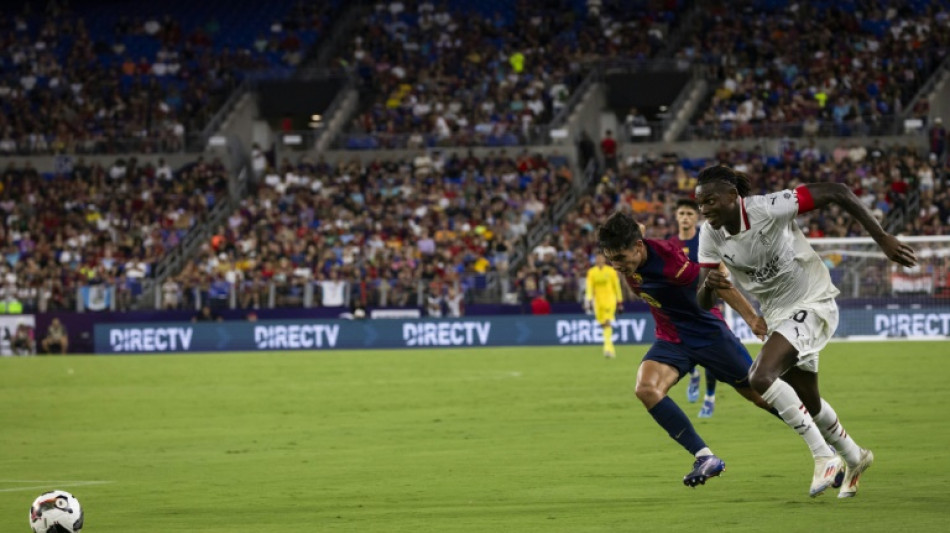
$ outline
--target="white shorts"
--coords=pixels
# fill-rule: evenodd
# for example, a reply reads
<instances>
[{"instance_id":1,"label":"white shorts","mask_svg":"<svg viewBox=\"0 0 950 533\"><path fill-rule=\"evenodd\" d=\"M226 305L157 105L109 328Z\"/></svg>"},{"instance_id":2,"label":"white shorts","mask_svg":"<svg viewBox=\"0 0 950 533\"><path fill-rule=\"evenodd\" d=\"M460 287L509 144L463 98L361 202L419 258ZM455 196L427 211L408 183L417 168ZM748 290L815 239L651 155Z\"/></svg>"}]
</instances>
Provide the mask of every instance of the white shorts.
<instances>
[{"instance_id":1,"label":"white shorts","mask_svg":"<svg viewBox=\"0 0 950 533\"><path fill-rule=\"evenodd\" d=\"M798 350L798 362L795 367L814 373L818 373L818 356L820 352L834 335L838 325L839 317L838 307L833 298L821 301L802 305L787 311L784 319L777 319L774 326L769 321L769 334L778 333L788 340L790 344Z\"/></svg>"}]
</instances>

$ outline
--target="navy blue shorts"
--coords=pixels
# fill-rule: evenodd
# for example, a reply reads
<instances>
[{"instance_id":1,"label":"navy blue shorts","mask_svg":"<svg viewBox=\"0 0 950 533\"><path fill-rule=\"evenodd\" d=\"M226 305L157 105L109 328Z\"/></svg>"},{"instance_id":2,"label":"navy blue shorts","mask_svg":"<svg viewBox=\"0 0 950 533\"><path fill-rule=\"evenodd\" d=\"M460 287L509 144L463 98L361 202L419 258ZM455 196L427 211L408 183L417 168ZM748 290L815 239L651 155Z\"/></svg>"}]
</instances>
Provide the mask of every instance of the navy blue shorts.
<instances>
[{"instance_id":1,"label":"navy blue shorts","mask_svg":"<svg viewBox=\"0 0 950 533\"><path fill-rule=\"evenodd\" d=\"M680 377L691 371L694 366L700 365L712 372L716 379L737 388L749 387L748 373L752 363L752 359L747 350L738 339L731 335L702 348L696 348L661 340L656 341L644 357L643 361L650 360L671 366L677 369Z\"/></svg>"}]
</instances>

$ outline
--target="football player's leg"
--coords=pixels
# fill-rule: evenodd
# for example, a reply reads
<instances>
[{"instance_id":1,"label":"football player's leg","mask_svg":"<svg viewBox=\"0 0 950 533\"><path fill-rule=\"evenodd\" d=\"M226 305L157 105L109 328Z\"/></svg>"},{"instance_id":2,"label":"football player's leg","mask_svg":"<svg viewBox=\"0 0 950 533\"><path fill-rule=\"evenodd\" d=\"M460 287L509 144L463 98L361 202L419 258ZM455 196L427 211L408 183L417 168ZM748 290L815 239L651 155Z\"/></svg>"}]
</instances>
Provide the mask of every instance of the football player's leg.
<instances>
[{"instance_id":1,"label":"football player's leg","mask_svg":"<svg viewBox=\"0 0 950 533\"><path fill-rule=\"evenodd\" d=\"M704 399L703 406L699 414L700 418L708 418L713 415L715 407L715 395L717 380L713 373L707 368L705 373L706 381L706 393Z\"/></svg>"},{"instance_id":2,"label":"football player's leg","mask_svg":"<svg viewBox=\"0 0 950 533\"><path fill-rule=\"evenodd\" d=\"M768 339L750 371L750 384L779 414L781 418L805 440L815 460L814 474L809 493L813 498L832 486L843 463L834 453L833 449L829 447L810 414L809 405L820 405L820 398L817 394L817 376L814 390L800 386L796 388L779 377L786 373L798 363L798 351L783 335L779 327Z\"/></svg>"},{"instance_id":3,"label":"football player's leg","mask_svg":"<svg viewBox=\"0 0 950 533\"><path fill-rule=\"evenodd\" d=\"M690 373L690 377L687 389L687 400L691 403L697 402L699 398L701 375L699 367L694 367Z\"/></svg>"},{"instance_id":4,"label":"football player's leg","mask_svg":"<svg viewBox=\"0 0 950 533\"><path fill-rule=\"evenodd\" d=\"M705 348L695 350L696 357L706 369L707 379L725 382L733 387L744 397L759 407L776 415L778 415L759 394L749 386L749 372L753 361L745 346L734 336L729 335L724 337L719 341Z\"/></svg>"},{"instance_id":5,"label":"football player's leg","mask_svg":"<svg viewBox=\"0 0 950 533\"><path fill-rule=\"evenodd\" d=\"M796 367L789 370L784 378L798 391L802 391L800 395L809 399L806 405L825 441L835 449L845 461L846 467L832 486L842 486L838 496L842 498L852 497L856 494L860 475L873 463L873 455L870 451L859 447L845 429L836 412L828 402L820 397L817 374Z\"/></svg>"},{"instance_id":6,"label":"football player's leg","mask_svg":"<svg viewBox=\"0 0 950 533\"><path fill-rule=\"evenodd\" d=\"M637 377L636 394L656 422L679 444L696 458L692 470L684 478L684 484L691 486L705 483L708 478L719 475L725 469L725 464L715 456L695 430L688 417L668 395L669 390L691 366L688 357L678 352L678 348L672 343L658 341L648 352L640 366Z\"/></svg>"},{"instance_id":7,"label":"football player's leg","mask_svg":"<svg viewBox=\"0 0 950 533\"><path fill-rule=\"evenodd\" d=\"M603 342L604 356L612 359L615 355L615 349L612 337L612 324L614 323L616 307L604 306L597 310L596 317L597 321L601 324L603 332Z\"/></svg>"}]
</instances>

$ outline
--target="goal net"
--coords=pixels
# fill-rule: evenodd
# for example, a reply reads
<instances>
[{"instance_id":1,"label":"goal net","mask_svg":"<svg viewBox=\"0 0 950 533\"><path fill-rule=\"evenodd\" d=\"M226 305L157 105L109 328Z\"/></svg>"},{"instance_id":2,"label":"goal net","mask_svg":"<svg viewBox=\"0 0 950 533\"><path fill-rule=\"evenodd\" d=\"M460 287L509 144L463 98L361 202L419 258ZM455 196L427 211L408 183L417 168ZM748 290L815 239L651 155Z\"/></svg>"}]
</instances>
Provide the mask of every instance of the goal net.
<instances>
[{"instance_id":1,"label":"goal net","mask_svg":"<svg viewBox=\"0 0 950 533\"><path fill-rule=\"evenodd\" d=\"M850 238L828 238L808 239L829 270L833 282L840 291L837 301L839 308L839 325L835 337L856 340L892 338L919 339L950 339L950 236L915 236L898 238L914 247L920 264L913 268L906 268L889 261L870 237ZM745 339L752 339L751 333L736 313L727 312L727 318L736 333Z\"/></svg>"}]
</instances>

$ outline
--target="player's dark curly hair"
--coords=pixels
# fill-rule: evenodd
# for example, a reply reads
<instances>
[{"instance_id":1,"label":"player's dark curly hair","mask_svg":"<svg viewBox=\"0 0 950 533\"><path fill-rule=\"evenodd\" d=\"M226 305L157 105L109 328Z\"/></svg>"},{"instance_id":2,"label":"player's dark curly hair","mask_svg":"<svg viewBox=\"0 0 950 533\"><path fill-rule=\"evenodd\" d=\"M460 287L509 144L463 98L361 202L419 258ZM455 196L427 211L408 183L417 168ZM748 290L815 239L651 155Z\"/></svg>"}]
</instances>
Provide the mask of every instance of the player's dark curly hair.
<instances>
[{"instance_id":1,"label":"player's dark curly hair","mask_svg":"<svg viewBox=\"0 0 950 533\"><path fill-rule=\"evenodd\" d=\"M746 174L737 171L730 167L723 165L715 165L707 167L700 171L697 177L697 184L701 185L718 182L726 183L731 186L735 187L740 197L747 197L751 191L751 180Z\"/></svg>"},{"instance_id":2,"label":"player's dark curly hair","mask_svg":"<svg viewBox=\"0 0 950 533\"><path fill-rule=\"evenodd\" d=\"M630 247L643 238L639 225L630 214L622 211L615 211L600 227L598 231L598 243L601 250L620 250Z\"/></svg>"},{"instance_id":3,"label":"player's dark curly hair","mask_svg":"<svg viewBox=\"0 0 950 533\"><path fill-rule=\"evenodd\" d=\"M691 209L697 212L699 211L698 204L694 199L690 198L682 198L677 201L676 205L676 209L679 209L681 207L686 207Z\"/></svg>"}]
</instances>

